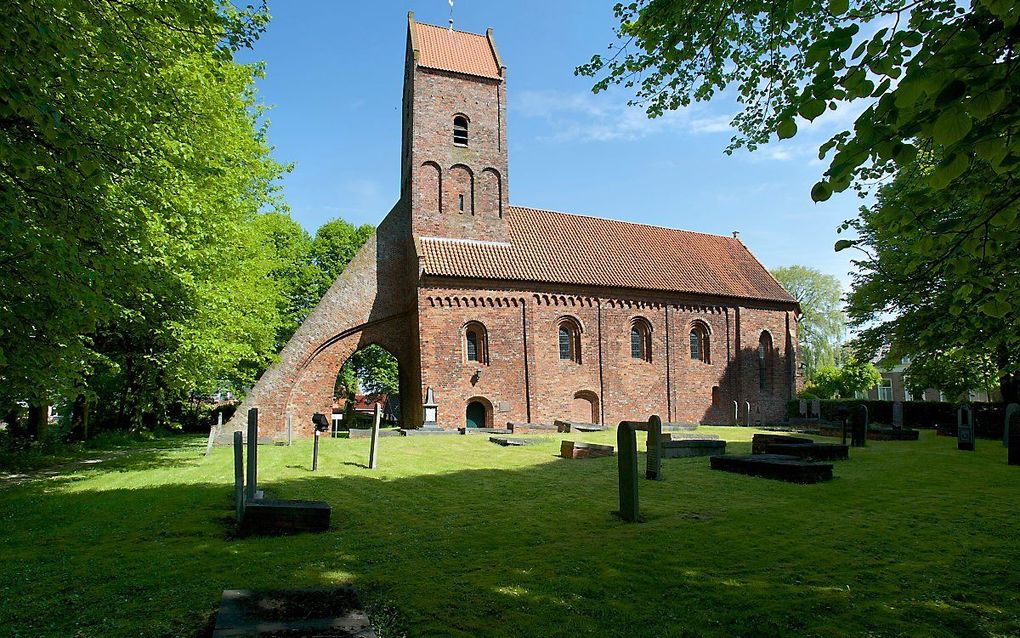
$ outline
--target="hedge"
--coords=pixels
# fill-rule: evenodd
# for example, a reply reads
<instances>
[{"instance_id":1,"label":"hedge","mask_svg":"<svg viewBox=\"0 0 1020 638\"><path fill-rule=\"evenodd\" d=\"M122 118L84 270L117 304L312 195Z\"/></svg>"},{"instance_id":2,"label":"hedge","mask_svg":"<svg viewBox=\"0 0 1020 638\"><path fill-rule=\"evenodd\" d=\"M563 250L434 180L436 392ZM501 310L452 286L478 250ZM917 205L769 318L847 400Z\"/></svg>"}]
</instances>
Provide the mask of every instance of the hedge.
<instances>
[{"instance_id":1,"label":"hedge","mask_svg":"<svg viewBox=\"0 0 1020 638\"><path fill-rule=\"evenodd\" d=\"M903 423L904 427L925 428L935 428L946 434L956 436L958 405L946 402L904 401L903 406ZM851 406L864 405L868 408L869 420L874 423L892 425L893 401L888 401L851 399L849 400L820 400L820 409L823 421L839 422L838 408L843 405ZM974 402L970 404L974 412L976 436L981 438L1002 439L1005 404L997 403ZM799 400L791 400L787 406L787 416L791 418L800 417Z\"/></svg>"}]
</instances>

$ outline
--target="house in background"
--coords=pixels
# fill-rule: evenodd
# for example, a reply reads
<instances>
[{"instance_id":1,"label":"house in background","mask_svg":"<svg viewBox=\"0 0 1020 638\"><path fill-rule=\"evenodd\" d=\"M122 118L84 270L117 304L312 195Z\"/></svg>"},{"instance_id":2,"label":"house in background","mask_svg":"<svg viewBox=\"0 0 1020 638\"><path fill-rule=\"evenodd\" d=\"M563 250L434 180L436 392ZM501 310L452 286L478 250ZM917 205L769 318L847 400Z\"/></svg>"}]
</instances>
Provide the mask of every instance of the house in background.
<instances>
[{"instance_id":1,"label":"house in background","mask_svg":"<svg viewBox=\"0 0 1020 638\"><path fill-rule=\"evenodd\" d=\"M949 400L938 390L930 388L916 394L910 392L907 386L908 377L906 371L910 363L909 357L904 357L895 364L891 366L880 358L874 362L880 373L882 378L878 385L868 391L866 397L871 400L896 401L944 401ZM990 396L989 392L984 390L970 391L969 401L976 402L986 402L998 400L994 395Z\"/></svg>"}]
</instances>

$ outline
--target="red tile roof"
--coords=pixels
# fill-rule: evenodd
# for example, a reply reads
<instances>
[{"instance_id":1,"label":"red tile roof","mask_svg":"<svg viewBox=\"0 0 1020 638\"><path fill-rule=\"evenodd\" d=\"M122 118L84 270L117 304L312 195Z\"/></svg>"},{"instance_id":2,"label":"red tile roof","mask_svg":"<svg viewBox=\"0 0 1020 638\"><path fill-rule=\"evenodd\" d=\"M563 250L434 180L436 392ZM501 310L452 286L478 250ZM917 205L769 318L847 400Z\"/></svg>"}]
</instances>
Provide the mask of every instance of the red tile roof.
<instances>
[{"instance_id":1,"label":"red tile roof","mask_svg":"<svg viewBox=\"0 0 1020 638\"><path fill-rule=\"evenodd\" d=\"M463 32L432 25L413 23L419 54L418 65L423 67L467 74L480 77L497 79L501 77L498 62L488 36Z\"/></svg>"},{"instance_id":2,"label":"red tile roof","mask_svg":"<svg viewBox=\"0 0 1020 638\"><path fill-rule=\"evenodd\" d=\"M626 288L797 303L739 240L734 238L515 206L511 206L507 215L510 242L491 242L425 237L419 238L425 275Z\"/></svg>"}]
</instances>

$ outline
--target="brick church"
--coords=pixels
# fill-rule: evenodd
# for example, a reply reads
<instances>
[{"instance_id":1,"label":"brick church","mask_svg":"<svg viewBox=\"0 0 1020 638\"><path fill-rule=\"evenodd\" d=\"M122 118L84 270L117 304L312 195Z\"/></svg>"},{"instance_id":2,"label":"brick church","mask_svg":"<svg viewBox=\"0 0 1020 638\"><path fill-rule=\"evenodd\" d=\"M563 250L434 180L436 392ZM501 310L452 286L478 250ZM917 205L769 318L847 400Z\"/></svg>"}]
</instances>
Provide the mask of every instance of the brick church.
<instances>
[{"instance_id":1,"label":"brick church","mask_svg":"<svg viewBox=\"0 0 1020 638\"><path fill-rule=\"evenodd\" d=\"M240 427L249 407L260 408L260 437L285 439L289 417L295 436L310 436L313 412L331 413L335 376L350 354L372 343L382 346L398 359L403 428L422 425L424 394L432 388L441 428L505 426L507 422L551 423L555 419L612 424L656 414L671 422L727 423L748 418L780 419L797 388L797 304L739 239L510 205L509 200L506 69L491 32L476 34L417 23L409 13L404 78L400 198L378 228L284 348L279 361L265 372L219 438Z\"/></svg>"}]
</instances>

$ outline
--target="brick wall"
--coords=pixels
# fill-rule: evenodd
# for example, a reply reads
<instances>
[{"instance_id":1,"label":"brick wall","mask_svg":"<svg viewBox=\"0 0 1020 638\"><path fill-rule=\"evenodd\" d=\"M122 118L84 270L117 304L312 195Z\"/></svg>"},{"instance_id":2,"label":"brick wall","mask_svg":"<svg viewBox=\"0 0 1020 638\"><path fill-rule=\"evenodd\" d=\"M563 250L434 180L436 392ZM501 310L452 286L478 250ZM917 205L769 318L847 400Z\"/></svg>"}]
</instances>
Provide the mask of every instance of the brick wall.
<instances>
[{"instance_id":1,"label":"brick wall","mask_svg":"<svg viewBox=\"0 0 1020 638\"><path fill-rule=\"evenodd\" d=\"M551 422L556 419L583 421L584 401L595 399L599 420L609 424L659 415L665 420L698 423L730 423L734 401L739 401L741 421L745 418L744 401L751 401L753 416L775 421L785 416L785 402L795 391L796 380L788 372L786 335L788 310L669 302L660 297L606 296L579 288L561 293L531 291L476 282L480 287L424 284L419 291L419 330L422 342L422 389L432 386L441 409L440 427L463 427L467 403L479 399L495 408L489 422L500 427L509 421ZM581 363L559 359L558 324L567 317L580 324ZM466 362L464 328L469 321L483 324L487 335L488 363ZM759 390L757 344L761 331L768 331L777 342L767 389ZM651 362L631 357L630 328L635 318L647 321L651 328ZM695 321L709 328L710 361L691 359L689 334ZM737 348L738 332L755 347Z\"/></svg>"}]
</instances>

